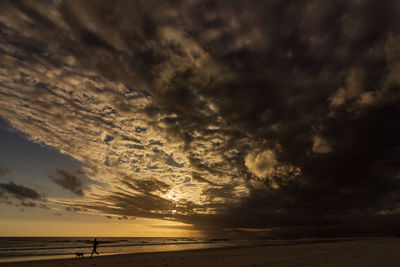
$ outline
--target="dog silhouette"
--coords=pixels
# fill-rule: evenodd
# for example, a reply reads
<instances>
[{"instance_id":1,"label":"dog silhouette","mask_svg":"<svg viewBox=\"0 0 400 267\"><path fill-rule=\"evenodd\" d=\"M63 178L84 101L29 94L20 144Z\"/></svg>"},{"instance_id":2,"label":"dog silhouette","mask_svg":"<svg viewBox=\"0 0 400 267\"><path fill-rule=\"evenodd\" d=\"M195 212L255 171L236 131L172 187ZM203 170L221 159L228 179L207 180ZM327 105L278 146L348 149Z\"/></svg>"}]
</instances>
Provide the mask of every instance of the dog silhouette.
<instances>
[{"instance_id":1,"label":"dog silhouette","mask_svg":"<svg viewBox=\"0 0 400 267\"><path fill-rule=\"evenodd\" d=\"M84 258L84 253L77 252L75 253L76 257L80 258Z\"/></svg>"}]
</instances>

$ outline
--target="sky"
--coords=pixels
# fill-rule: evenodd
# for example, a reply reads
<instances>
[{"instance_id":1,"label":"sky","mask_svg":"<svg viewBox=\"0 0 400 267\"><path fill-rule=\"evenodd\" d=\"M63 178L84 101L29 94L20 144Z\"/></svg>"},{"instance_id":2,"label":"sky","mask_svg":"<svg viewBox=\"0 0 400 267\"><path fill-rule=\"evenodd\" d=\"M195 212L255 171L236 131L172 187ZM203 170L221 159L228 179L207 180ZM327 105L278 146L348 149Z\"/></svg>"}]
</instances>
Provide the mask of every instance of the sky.
<instances>
[{"instance_id":1,"label":"sky","mask_svg":"<svg viewBox=\"0 0 400 267\"><path fill-rule=\"evenodd\" d=\"M279 237L400 235L400 2L393 0L288 1L284 0L246 1L171 0L167 1L0 1L0 236L248 236Z\"/></svg>"}]
</instances>

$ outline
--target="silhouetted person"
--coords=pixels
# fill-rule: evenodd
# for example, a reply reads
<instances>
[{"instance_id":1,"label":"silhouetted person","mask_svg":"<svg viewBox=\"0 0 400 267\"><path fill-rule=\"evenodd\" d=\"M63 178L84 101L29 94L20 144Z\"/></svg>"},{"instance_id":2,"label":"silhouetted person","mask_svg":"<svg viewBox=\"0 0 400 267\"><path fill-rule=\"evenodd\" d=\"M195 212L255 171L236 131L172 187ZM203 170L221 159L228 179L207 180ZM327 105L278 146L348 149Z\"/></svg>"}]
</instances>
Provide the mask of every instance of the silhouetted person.
<instances>
[{"instance_id":1,"label":"silhouetted person","mask_svg":"<svg viewBox=\"0 0 400 267\"><path fill-rule=\"evenodd\" d=\"M96 238L95 238L93 242L93 249L91 253L91 257L92 257L94 252L95 253L98 255L100 254L96 251L97 247L97 246L99 243Z\"/></svg>"}]
</instances>

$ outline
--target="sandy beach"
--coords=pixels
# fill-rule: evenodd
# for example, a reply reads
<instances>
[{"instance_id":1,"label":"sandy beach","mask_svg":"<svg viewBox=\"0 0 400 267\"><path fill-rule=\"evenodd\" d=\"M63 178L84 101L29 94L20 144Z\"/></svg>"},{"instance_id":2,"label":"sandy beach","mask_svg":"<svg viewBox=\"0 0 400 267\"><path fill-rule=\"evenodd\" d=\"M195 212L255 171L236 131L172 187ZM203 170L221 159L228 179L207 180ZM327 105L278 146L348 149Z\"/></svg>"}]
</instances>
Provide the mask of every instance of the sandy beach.
<instances>
[{"instance_id":1,"label":"sandy beach","mask_svg":"<svg viewBox=\"0 0 400 267\"><path fill-rule=\"evenodd\" d=\"M92 257L94 258L52 260L44 261L9 263L0 264L3 267L7 266L18 267L22 266L43 267L57 266L66 267L97 266L95 267L126 266L144 267L167 266L189 266L198 267L205 266L209 267L214 266L246 266L250 267L261 266L348 266L380 267L385 266L399 266L400 262L400 239L392 238L351 240L319 242L300 242L296 244L288 244L272 246L245 247L223 248L169 252L142 253Z\"/></svg>"}]
</instances>

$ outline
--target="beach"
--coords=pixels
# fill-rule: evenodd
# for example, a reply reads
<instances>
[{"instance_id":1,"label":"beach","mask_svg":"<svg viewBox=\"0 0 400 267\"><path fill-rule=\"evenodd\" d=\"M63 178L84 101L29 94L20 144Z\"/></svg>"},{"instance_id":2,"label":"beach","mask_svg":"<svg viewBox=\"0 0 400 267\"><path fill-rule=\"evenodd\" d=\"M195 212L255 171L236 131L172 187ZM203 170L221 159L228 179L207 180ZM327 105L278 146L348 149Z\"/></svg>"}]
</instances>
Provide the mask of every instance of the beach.
<instances>
[{"instance_id":1,"label":"beach","mask_svg":"<svg viewBox=\"0 0 400 267\"><path fill-rule=\"evenodd\" d=\"M400 266L400 238L375 238L373 239L355 239L308 241L285 243L278 245L265 245L257 246L217 248L179 251L140 253L90 257L80 259L76 258L40 261L5 263L0 264L0 266L20 267L24 266L41 267L59 266L64 267L73 267L94 266L99 267L122 266L148 267L163 266L190 266L197 267L204 266L208 267L241 266L253 267L258 266L298 266L361 266L365 267Z\"/></svg>"}]
</instances>

